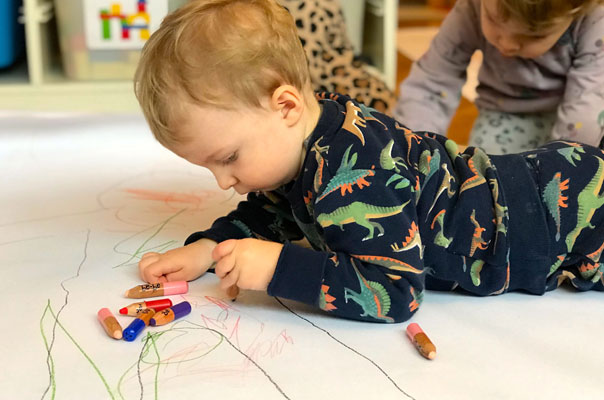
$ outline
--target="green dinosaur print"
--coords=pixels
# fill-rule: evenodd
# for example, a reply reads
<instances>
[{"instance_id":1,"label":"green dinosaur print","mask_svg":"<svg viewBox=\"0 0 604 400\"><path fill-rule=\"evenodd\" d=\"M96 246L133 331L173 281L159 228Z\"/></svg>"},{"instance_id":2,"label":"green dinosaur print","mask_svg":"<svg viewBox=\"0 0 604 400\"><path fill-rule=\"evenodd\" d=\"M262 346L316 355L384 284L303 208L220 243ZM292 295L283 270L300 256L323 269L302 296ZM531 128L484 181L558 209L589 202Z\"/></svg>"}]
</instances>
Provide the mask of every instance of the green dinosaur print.
<instances>
[{"instance_id":1,"label":"green dinosaur print","mask_svg":"<svg viewBox=\"0 0 604 400\"><path fill-rule=\"evenodd\" d=\"M548 183L543 190L542 197L547 209L554 220L557 228L557 232L555 237L557 242L560 238L561 216L561 212L560 208L566 208L569 206L565 203L568 199L568 197L564 195L564 191L568 189L569 179L562 181L561 173L557 171L554 176Z\"/></svg>"},{"instance_id":2,"label":"green dinosaur print","mask_svg":"<svg viewBox=\"0 0 604 400\"><path fill-rule=\"evenodd\" d=\"M351 259L352 264L359 281L360 293L348 288L344 288L344 296L346 303L351 300L358 304L363 310L361 317L369 316L381 320L389 322L394 322L393 318L387 316L391 306L391 300L385 288L380 283L366 280L360 273L356 267L354 259Z\"/></svg>"},{"instance_id":3,"label":"green dinosaur print","mask_svg":"<svg viewBox=\"0 0 604 400\"><path fill-rule=\"evenodd\" d=\"M491 168L493 167L489 158L484 152L478 149L475 149L473 154L468 161L468 166L474 175L466 180L461 184L460 193L464 191L478 186L487 182L485 176L487 168Z\"/></svg>"},{"instance_id":4,"label":"green dinosaur print","mask_svg":"<svg viewBox=\"0 0 604 400\"><path fill-rule=\"evenodd\" d=\"M582 156L578 153L585 153L585 150L579 145L573 143L569 143L570 146L565 148L559 149L556 151L560 154L572 165L576 167L575 160L580 161Z\"/></svg>"},{"instance_id":5,"label":"green dinosaur print","mask_svg":"<svg viewBox=\"0 0 604 400\"><path fill-rule=\"evenodd\" d=\"M583 262L578 268L579 273L583 279L589 280L593 282L597 281L602 277L604 268L604 264L599 263Z\"/></svg>"},{"instance_id":6,"label":"green dinosaur print","mask_svg":"<svg viewBox=\"0 0 604 400\"><path fill-rule=\"evenodd\" d=\"M566 254L562 255L557 256L557 261L551 266L547 276L548 277L551 275L559 268L566 258Z\"/></svg>"},{"instance_id":7,"label":"green dinosaur print","mask_svg":"<svg viewBox=\"0 0 604 400\"><path fill-rule=\"evenodd\" d=\"M246 224L239 220L235 219L230 222L238 228L244 233L245 237L249 238L253 237L253 233L252 232Z\"/></svg>"},{"instance_id":8,"label":"green dinosaur print","mask_svg":"<svg viewBox=\"0 0 604 400\"><path fill-rule=\"evenodd\" d=\"M434 230L434 226L437 221L441 229L437 233L434 239L434 243L438 246L445 248L448 248L453 239L452 237L450 238L445 237L444 232L444 219L446 212L445 208L438 213L436 215L433 220L431 225L431 229Z\"/></svg>"},{"instance_id":9,"label":"green dinosaur print","mask_svg":"<svg viewBox=\"0 0 604 400\"><path fill-rule=\"evenodd\" d=\"M433 154L428 150L426 150L421 153L419 162L418 169L425 177L422 188L426 186L431 177L435 174L439 167L440 163L440 153L438 149L436 149Z\"/></svg>"},{"instance_id":10,"label":"green dinosaur print","mask_svg":"<svg viewBox=\"0 0 604 400\"><path fill-rule=\"evenodd\" d=\"M336 298L328 293L330 287L326 285L322 284L321 290L319 298L319 307L324 310L327 311L331 311L338 308L336 306L332 304L336 299Z\"/></svg>"},{"instance_id":11,"label":"green dinosaur print","mask_svg":"<svg viewBox=\"0 0 604 400\"><path fill-rule=\"evenodd\" d=\"M350 145L345 152L340 165L335 176L331 178L322 194L317 199L317 203L323 199L329 194L338 189L340 189L342 197L348 192L352 194L352 187L355 183L361 190L364 186L368 186L371 184L364 178L375 175L375 171L371 169L353 169L357 159L357 153L355 153L351 156L349 156L352 145Z\"/></svg>"},{"instance_id":12,"label":"green dinosaur print","mask_svg":"<svg viewBox=\"0 0 604 400\"><path fill-rule=\"evenodd\" d=\"M411 286L409 288L413 299L412 300L409 305L409 309L411 313L412 312L416 310L421 304L423 300L424 294L423 290L417 293L415 289Z\"/></svg>"},{"instance_id":13,"label":"green dinosaur print","mask_svg":"<svg viewBox=\"0 0 604 400\"><path fill-rule=\"evenodd\" d=\"M400 173L399 166L408 169L402 157L392 157L392 152L394 141L392 138L385 147L381 150L380 155L380 165L382 169L389 170L394 170L395 172Z\"/></svg>"},{"instance_id":14,"label":"green dinosaur print","mask_svg":"<svg viewBox=\"0 0 604 400\"><path fill-rule=\"evenodd\" d=\"M373 112L378 112L377 110L362 103L360 103L360 108L363 116L366 121L375 121L379 123L383 126L384 130L387 130L387 126L384 123L374 116Z\"/></svg>"},{"instance_id":15,"label":"green dinosaur print","mask_svg":"<svg viewBox=\"0 0 604 400\"><path fill-rule=\"evenodd\" d=\"M604 160L598 158L599 167L591 180L583 189L579 194L577 200L578 204L577 217L577 223L575 227L566 237L566 243L568 252L571 252L576 240L583 229L587 228L594 229L595 227L590 222L596 210L604 205L604 194L599 195L604 179Z\"/></svg>"},{"instance_id":16,"label":"green dinosaur print","mask_svg":"<svg viewBox=\"0 0 604 400\"><path fill-rule=\"evenodd\" d=\"M451 175L449 171L446 163L442 163L441 168L445 172L439 188L437 191L434 199L431 206L428 211L426 218L427 221L428 217L436 203L442 193L446 190L448 198L452 198L455 194L455 190L452 187L452 183L455 182L455 177Z\"/></svg>"},{"instance_id":17,"label":"green dinosaur print","mask_svg":"<svg viewBox=\"0 0 604 400\"><path fill-rule=\"evenodd\" d=\"M396 189L402 189L407 187L411 184L409 180L400 175L395 173L390 177L386 183L386 186L390 185L388 184L401 180L393 187ZM416 192L412 186L411 188L412 192Z\"/></svg>"},{"instance_id":18,"label":"green dinosaur print","mask_svg":"<svg viewBox=\"0 0 604 400\"><path fill-rule=\"evenodd\" d=\"M397 243L391 244L391 247L394 252L399 252L408 251L414 248L418 248L420 256L423 260L423 248L417 224L413 220L411 227L408 231L409 232L408 236L403 239L401 246L403 247L399 247Z\"/></svg>"},{"instance_id":19,"label":"green dinosaur print","mask_svg":"<svg viewBox=\"0 0 604 400\"><path fill-rule=\"evenodd\" d=\"M473 224L474 224L475 228L472 239L470 249L469 256L472 257L477 249L485 250L490 242L485 242L483 238L482 239L482 234L486 229L480 226L479 222L475 218L475 208L472 212L470 219Z\"/></svg>"},{"instance_id":20,"label":"green dinosaur print","mask_svg":"<svg viewBox=\"0 0 604 400\"><path fill-rule=\"evenodd\" d=\"M504 222L504 218L508 218L508 206L502 206L499 202L499 185L496 179L493 178L488 180L491 187L491 193L492 191L495 207L494 206L495 214L495 220L496 226L495 245L498 239L499 233L506 235L508 231Z\"/></svg>"},{"instance_id":21,"label":"green dinosaur print","mask_svg":"<svg viewBox=\"0 0 604 400\"><path fill-rule=\"evenodd\" d=\"M365 241L373 238L375 227L379 230L378 237L384 235L384 230L380 223L370 221L373 219L385 218L400 213L409 202L409 200L403 204L398 206L388 207L376 206L357 201L345 206L339 208L330 213L322 213L316 218L320 225L324 228L334 225L338 226L343 230L345 224L353 223L367 228L370 232L361 240Z\"/></svg>"},{"instance_id":22,"label":"green dinosaur print","mask_svg":"<svg viewBox=\"0 0 604 400\"><path fill-rule=\"evenodd\" d=\"M452 160L454 160L458 157L462 157L461 156L459 152L459 147L457 143L450 139L448 139L445 143L445 148L449 156Z\"/></svg>"},{"instance_id":23,"label":"green dinosaur print","mask_svg":"<svg viewBox=\"0 0 604 400\"><path fill-rule=\"evenodd\" d=\"M409 272L415 274L422 274L425 270L416 268L400 260L389 257L372 255L363 255L351 254L351 256L361 260L385 267L392 270L404 272ZM400 279L400 275L398 278Z\"/></svg>"},{"instance_id":24,"label":"green dinosaur print","mask_svg":"<svg viewBox=\"0 0 604 400\"><path fill-rule=\"evenodd\" d=\"M315 152L315 156L317 164L317 169L314 177L313 186L316 193L319 189L322 183L323 175L323 170L325 165L325 161L322 154L327 154L329 149L329 145L323 146L319 146L318 142L315 142L312 147L311 151Z\"/></svg>"},{"instance_id":25,"label":"green dinosaur print","mask_svg":"<svg viewBox=\"0 0 604 400\"><path fill-rule=\"evenodd\" d=\"M485 263L485 261L481 260L475 260L471 265L470 270L470 274L472 282L475 286L479 286L481 282L480 275L480 274Z\"/></svg>"}]
</instances>

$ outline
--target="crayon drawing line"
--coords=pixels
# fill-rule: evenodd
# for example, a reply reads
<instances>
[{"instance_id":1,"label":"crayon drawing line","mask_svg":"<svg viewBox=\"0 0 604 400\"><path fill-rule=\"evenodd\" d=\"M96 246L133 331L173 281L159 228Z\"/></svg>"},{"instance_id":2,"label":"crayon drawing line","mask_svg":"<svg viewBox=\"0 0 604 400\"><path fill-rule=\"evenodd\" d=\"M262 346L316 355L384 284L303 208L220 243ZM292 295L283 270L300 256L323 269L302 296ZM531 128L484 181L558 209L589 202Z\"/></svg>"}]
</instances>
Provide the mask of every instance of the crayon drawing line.
<instances>
[{"instance_id":1,"label":"crayon drawing line","mask_svg":"<svg viewBox=\"0 0 604 400\"><path fill-rule=\"evenodd\" d=\"M45 317L50 307L50 300L49 298L40 320L40 330L43 340L44 344L47 354L46 362L49 374L49 385L42 396L42 400L50 389L52 389L51 394L51 399L55 399L56 389L55 373L54 364L54 360L51 353L50 348L44 329L43 325Z\"/></svg>"},{"instance_id":2,"label":"crayon drawing line","mask_svg":"<svg viewBox=\"0 0 604 400\"><path fill-rule=\"evenodd\" d=\"M158 333L154 333L152 338L147 337L140 352L139 358L135 364L137 368L137 377L141 393L141 400L143 396L143 390L142 373L144 372L141 368L141 363L149 364L157 368L161 365L180 364L202 358L216 350L224 341L233 349L248 361L265 376L265 377L285 399L290 399L283 390L261 366L249 356L232 343L225 335L218 331L189 321L183 321L175 324L169 329ZM209 332L215 334L220 341L203 354L193 357L176 361L166 360L161 360L158 351L156 354L158 358L156 362L146 361L145 356L149 354L149 346L157 346L157 339L162 336L170 332L181 332L186 333L192 330L200 330ZM133 365L123 374L118 383L118 392L122 398L121 387L127 373L135 366ZM155 378L157 386L158 376L158 370L156 370ZM192 327L185 327L185 325L192 325Z\"/></svg>"},{"instance_id":3,"label":"crayon drawing line","mask_svg":"<svg viewBox=\"0 0 604 400\"><path fill-rule=\"evenodd\" d=\"M156 231L149 237L139 246L133 254L131 254L129 259L111 268L118 268L130 263L134 258L138 257L140 253L144 252L143 247L144 249L145 245L161 232L161 231L170 221L178 216L182 213L188 209L182 209L176 213L168 218L160 224ZM113 248L116 253L121 254L127 254L118 251L117 248L119 245L144 231L144 230L137 233L117 243Z\"/></svg>"},{"instance_id":4,"label":"crayon drawing line","mask_svg":"<svg viewBox=\"0 0 604 400\"><path fill-rule=\"evenodd\" d=\"M19 243L27 241L34 240L43 239L53 237L52 235L43 235L45 236L40 236L15 240L7 242L2 242L1 241L0 246L2 246Z\"/></svg>"},{"instance_id":5,"label":"crayon drawing line","mask_svg":"<svg viewBox=\"0 0 604 400\"><path fill-rule=\"evenodd\" d=\"M110 388L104 376L96 364L92 359L58 319L58 314L59 313L55 314L50 303L50 299L48 299L47 307L55 322L80 352L89 363L92 367L101 380L107 391L111 399L116 399Z\"/></svg>"},{"instance_id":6,"label":"crayon drawing line","mask_svg":"<svg viewBox=\"0 0 604 400\"><path fill-rule=\"evenodd\" d=\"M351 347L347 345L335 337L328 331L320 327L311 321L305 318L294 311L286 305L278 298L274 297L279 304L280 304L291 313L308 323L317 329L323 332L336 342L372 364L374 366L395 386L395 388L409 398L415 400L415 398L410 395L397 385L397 383L375 362L368 357Z\"/></svg>"},{"instance_id":7,"label":"crayon drawing line","mask_svg":"<svg viewBox=\"0 0 604 400\"><path fill-rule=\"evenodd\" d=\"M47 354L46 363L49 370L49 383L42 395L43 400L53 384L54 379L54 371L50 369L51 364L50 360L55 341L57 324L59 324L59 316L67 305L69 300L69 291L64 284L70 280L79 277L81 269L87 258L87 252L90 236L90 228L87 231L83 257L78 266L76 274L62 281L60 285L65 293L63 305L60 308L56 315L52 328L52 333L50 343L46 345L47 349ZM46 339L44 336L44 340L46 344ZM50 306L50 298L49 301L49 308Z\"/></svg>"}]
</instances>

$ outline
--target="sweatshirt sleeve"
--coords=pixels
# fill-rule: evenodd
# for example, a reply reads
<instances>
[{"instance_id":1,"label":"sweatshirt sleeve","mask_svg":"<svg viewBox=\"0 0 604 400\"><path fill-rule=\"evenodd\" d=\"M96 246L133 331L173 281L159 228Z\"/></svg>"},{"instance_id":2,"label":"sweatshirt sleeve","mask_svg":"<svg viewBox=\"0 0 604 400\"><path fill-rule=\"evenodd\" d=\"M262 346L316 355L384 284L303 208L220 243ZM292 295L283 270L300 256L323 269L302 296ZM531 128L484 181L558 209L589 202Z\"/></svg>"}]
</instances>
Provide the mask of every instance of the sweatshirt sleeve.
<instances>
[{"instance_id":1,"label":"sweatshirt sleeve","mask_svg":"<svg viewBox=\"0 0 604 400\"><path fill-rule=\"evenodd\" d=\"M424 288L423 250L418 230L413 185L403 171L372 169L370 164L362 167L357 161L354 171L362 175L350 189L324 190L318 193L313 204L315 218L322 230L327 250L321 251L304 248L288 243L283 248L274 276L268 287L268 294L304 302L321 308L340 317L373 322L401 322L410 318L419 306ZM336 182L339 178L332 172L322 176L326 182ZM348 152L343 156L353 164L357 156L357 152Z\"/></svg>"},{"instance_id":2,"label":"sweatshirt sleeve","mask_svg":"<svg viewBox=\"0 0 604 400\"><path fill-rule=\"evenodd\" d=\"M232 239L254 238L274 241L282 243L288 240L298 240L304 236L295 221L288 201L277 190L272 192L252 193L248 194L247 200L239 203L237 208L224 217L218 218L212 225L210 229L194 233L186 239L185 246L202 238L207 238L219 242Z\"/></svg>"},{"instance_id":3,"label":"sweatshirt sleeve","mask_svg":"<svg viewBox=\"0 0 604 400\"><path fill-rule=\"evenodd\" d=\"M557 119L552 132L552 139L570 139L591 145L598 146L604 134L604 6L599 6L584 19L576 35L578 42L575 48L576 53L572 65L567 74L566 85L563 99L557 110Z\"/></svg>"},{"instance_id":4,"label":"sweatshirt sleeve","mask_svg":"<svg viewBox=\"0 0 604 400\"><path fill-rule=\"evenodd\" d=\"M400 122L414 131L428 131L446 135L447 129L460 101L461 90L467 78L466 69L474 52L478 47L480 39L480 25L479 2L473 2L469 0L462 0L457 2L443 22L437 34L432 41L428 50L419 60L413 63L409 76L400 84L400 92L394 113L394 117Z\"/></svg>"}]
</instances>

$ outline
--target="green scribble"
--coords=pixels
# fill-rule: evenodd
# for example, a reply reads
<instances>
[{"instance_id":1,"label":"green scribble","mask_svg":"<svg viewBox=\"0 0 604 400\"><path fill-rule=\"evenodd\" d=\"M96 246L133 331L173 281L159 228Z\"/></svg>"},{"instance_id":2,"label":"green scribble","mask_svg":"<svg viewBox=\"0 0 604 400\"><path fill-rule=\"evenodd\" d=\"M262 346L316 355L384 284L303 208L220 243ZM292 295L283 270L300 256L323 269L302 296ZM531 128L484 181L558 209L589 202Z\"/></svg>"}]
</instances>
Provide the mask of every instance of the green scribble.
<instances>
[{"instance_id":1,"label":"green scribble","mask_svg":"<svg viewBox=\"0 0 604 400\"><path fill-rule=\"evenodd\" d=\"M101 380L107 391L112 399L116 399L102 373L94 362L90 357L67 330L61 323L55 314L50 304L50 299L48 299L47 307L44 312L45 314L47 309L48 310L57 324L91 365ZM47 343L44 333L42 333L45 343ZM54 366L52 369L52 374L54 377ZM52 398L54 399L54 386L53 389L53 394Z\"/></svg>"},{"instance_id":2,"label":"green scribble","mask_svg":"<svg viewBox=\"0 0 604 400\"><path fill-rule=\"evenodd\" d=\"M44 343L47 353L48 353L47 360L50 364L50 382L52 390L51 394L51 398L54 399L56 392L56 387L55 374L54 361L52 356L51 351L44 329L43 325L44 319L50 307L50 300L48 300L47 304L40 319L40 330ZM49 390L47 389L45 393Z\"/></svg>"},{"instance_id":3,"label":"green scribble","mask_svg":"<svg viewBox=\"0 0 604 400\"><path fill-rule=\"evenodd\" d=\"M173 219L185 211L187 209L182 209L175 214L171 216L160 224L156 231L141 244L136 250L133 254L131 254L129 259L111 268L116 268L121 267L128 264L135 258L139 256L139 254L148 250L143 250L146 244L159 234L164 227ZM171 241L155 247L164 246L164 250L175 241ZM117 251L116 247L123 242L120 242L114 246L114 251L118 252Z\"/></svg>"}]
</instances>

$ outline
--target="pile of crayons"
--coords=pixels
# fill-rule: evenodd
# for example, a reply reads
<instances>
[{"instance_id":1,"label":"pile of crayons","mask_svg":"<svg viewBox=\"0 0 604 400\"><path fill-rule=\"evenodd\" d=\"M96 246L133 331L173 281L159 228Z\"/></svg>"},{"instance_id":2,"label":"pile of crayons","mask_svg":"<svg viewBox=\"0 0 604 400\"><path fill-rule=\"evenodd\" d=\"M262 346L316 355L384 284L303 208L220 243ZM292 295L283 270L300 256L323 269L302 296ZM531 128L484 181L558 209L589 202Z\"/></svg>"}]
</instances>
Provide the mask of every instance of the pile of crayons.
<instances>
[{"instance_id":1,"label":"pile of crayons","mask_svg":"<svg viewBox=\"0 0 604 400\"><path fill-rule=\"evenodd\" d=\"M127 341L134 341L139 334L148 326L159 326L167 324L192 312L190 302L184 301L174 305L170 299L165 298L163 299L133 303L119 310L120 314L136 317L123 331L121 326L115 317L108 308L103 308L98 311L97 316L99 321L108 335L112 338L117 339L123 339ZM138 299L187 293L189 284L185 281L176 281L163 283L138 285L130 289L125 293L125 297Z\"/></svg>"}]
</instances>

